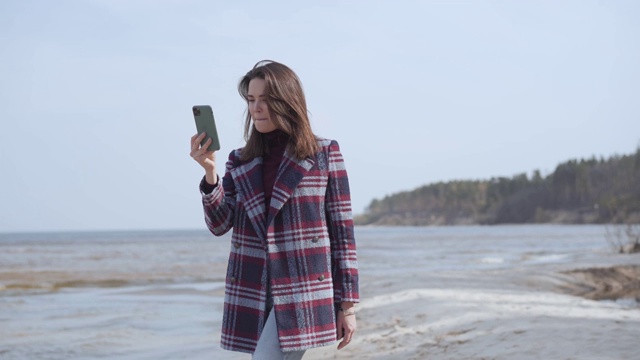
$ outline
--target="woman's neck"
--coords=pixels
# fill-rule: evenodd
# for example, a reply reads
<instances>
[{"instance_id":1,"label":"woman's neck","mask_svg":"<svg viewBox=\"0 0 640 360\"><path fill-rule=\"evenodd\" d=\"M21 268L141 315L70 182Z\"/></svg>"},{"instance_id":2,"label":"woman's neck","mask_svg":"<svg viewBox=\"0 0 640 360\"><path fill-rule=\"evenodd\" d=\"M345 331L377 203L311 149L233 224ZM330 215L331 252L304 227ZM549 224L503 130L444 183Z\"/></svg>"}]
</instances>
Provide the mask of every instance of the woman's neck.
<instances>
[{"instance_id":1,"label":"woman's neck","mask_svg":"<svg viewBox=\"0 0 640 360\"><path fill-rule=\"evenodd\" d=\"M290 138L288 134L281 130L277 129L275 130L264 134L265 140L266 140L266 144L269 149L274 148L286 146Z\"/></svg>"}]
</instances>

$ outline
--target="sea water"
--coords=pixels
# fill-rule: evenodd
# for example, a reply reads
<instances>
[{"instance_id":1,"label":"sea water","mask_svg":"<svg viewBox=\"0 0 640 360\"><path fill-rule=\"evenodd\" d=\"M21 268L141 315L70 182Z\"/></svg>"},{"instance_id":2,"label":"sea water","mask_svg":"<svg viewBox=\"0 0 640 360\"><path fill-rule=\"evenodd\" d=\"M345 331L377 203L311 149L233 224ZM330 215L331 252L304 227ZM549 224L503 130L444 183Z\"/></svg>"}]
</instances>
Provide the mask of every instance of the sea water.
<instances>
[{"instance_id":1,"label":"sea water","mask_svg":"<svg viewBox=\"0 0 640 360\"><path fill-rule=\"evenodd\" d=\"M153 231L74 233L0 234L0 359L248 359L247 355L221 350L219 344L223 299L223 282L230 245L230 234L217 238L204 230L194 231ZM567 263L588 259L610 251L606 239L604 226L518 225L508 226L421 227L357 227L356 231L361 279L372 278L381 273L401 279L407 268L419 268L431 271L470 271L492 269L506 269L545 263Z\"/></svg>"}]
</instances>

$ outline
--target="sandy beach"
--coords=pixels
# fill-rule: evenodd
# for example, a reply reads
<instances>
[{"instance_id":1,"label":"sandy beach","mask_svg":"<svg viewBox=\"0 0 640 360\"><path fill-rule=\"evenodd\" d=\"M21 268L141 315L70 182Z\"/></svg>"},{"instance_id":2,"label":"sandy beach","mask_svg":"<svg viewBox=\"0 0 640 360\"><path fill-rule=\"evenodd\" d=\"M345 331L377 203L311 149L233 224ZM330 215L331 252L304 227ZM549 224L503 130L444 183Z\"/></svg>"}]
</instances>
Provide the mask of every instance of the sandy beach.
<instances>
[{"instance_id":1,"label":"sandy beach","mask_svg":"<svg viewBox=\"0 0 640 360\"><path fill-rule=\"evenodd\" d=\"M317 349L308 352L308 359L583 359L640 359L640 309L637 304L640 299L640 255L612 255L603 253L601 257L580 263L535 265L518 268L477 271L456 271L442 272L422 271L416 266L403 267L404 276L400 277L395 274L364 280L363 287L364 299L358 307L359 332L353 343L341 351ZM618 301L599 301L591 299L611 299L621 297Z\"/></svg>"},{"instance_id":2,"label":"sandy beach","mask_svg":"<svg viewBox=\"0 0 640 360\"><path fill-rule=\"evenodd\" d=\"M505 226L497 227L387 228L358 228L361 302L357 307L359 329L351 345L337 352L334 346L309 350L304 359L613 359L640 359L640 308L639 304L640 254L617 254L608 248L601 228L593 226ZM223 277L229 245L228 239L214 239L205 232L146 233L49 235L0 237L0 359L109 359L150 360L184 358L199 359L249 360L249 355L222 350L219 345L223 300Z\"/></svg>"}]
</instances>

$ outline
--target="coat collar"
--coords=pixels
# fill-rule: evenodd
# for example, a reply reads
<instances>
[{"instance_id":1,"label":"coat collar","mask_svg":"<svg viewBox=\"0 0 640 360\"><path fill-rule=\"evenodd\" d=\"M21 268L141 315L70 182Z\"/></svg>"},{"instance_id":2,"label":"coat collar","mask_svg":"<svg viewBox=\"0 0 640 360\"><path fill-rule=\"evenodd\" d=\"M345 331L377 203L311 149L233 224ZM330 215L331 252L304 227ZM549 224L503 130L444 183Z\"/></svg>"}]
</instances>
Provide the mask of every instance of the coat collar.
<instances>
[{"instance_id":1,"label":"coat collar","mask_svg":"<svg viewBox=\"0 0 640 360\"><path fill-rule=\"evenodd\" d=\"M300 160L296 159L287 149L284 154L279 168L275 180L268 212L268 216L266 226L269 227L275 216L281 209L294 192L300 182L316 162L310 157Z\"/></svg>"},{"instance_id":2,"label":"coat collar","mask_svg":"<svg viewBox=\"0 0 640 360\"><path fill-rule=\"evenodd\" d=\"M311 158L307 158L300 160L296 159L287 149L284 154L276 175L270 204L265 203L263 180L263 157L258 157L231 170L230 173L236 185L236 189L243 202L249 218L257 233L262 239L266 239L267 231L274 218L294 192L300 182L316 162Z\"/></svg>"}]
</instances>

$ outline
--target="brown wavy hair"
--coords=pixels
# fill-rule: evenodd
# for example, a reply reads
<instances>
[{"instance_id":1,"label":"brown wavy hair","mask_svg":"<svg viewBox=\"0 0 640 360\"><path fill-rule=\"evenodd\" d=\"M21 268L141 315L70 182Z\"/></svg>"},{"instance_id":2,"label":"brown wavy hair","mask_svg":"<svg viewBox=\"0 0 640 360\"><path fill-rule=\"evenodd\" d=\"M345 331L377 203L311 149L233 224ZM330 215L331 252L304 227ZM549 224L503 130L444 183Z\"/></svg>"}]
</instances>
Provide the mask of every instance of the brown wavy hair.
<instances>
[{"instance_id":1,"label":"brown wavy hair","mask_svg":"<svg viewBox=\"0 0 640 360\"><path fill-rule=\"evenodd\" d=\"M283 64L269 60L261 60L239 81L238 90L242 98L248 103L248 89L250 81L255 78L265 79L265 89L270 117L276 127L290 136L288 150L299 160L312 156L319 150L316 138L311 129L305 97L300 79L290 68ZM249 160L264 155L266 151L266 142L265 135L257 131L253 125L250 112L246 109L244 136L246 144L241 153L241 160Z\"/></svg>"}]
</instances>

